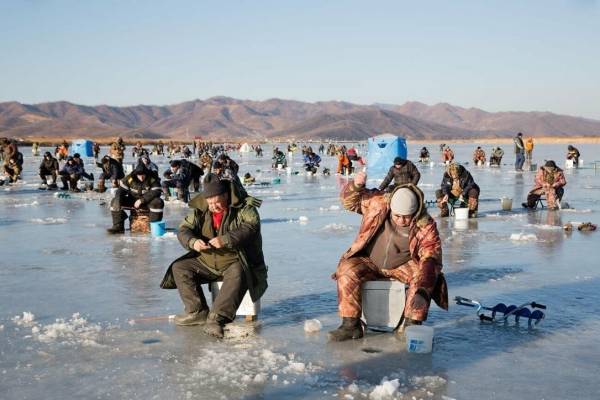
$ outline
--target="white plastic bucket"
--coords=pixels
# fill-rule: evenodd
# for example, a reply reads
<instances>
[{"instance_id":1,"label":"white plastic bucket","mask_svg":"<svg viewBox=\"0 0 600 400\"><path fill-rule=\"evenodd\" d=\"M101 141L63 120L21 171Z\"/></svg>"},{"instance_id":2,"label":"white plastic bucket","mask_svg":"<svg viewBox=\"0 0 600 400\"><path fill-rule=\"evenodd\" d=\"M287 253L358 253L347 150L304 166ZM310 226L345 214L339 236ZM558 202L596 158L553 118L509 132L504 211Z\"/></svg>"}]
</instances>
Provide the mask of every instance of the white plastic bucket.
<instances>
[{"instance_id":1,"label":"white plastic bucket","mask_svg":"<svg viewBox=\"0 0 600 400\"><path fill-rule=\"evenodd\" d=\"M461 208L454 208L454 215L456 220L464 220L468 219L468 214L469 210L467 207L463 207Z\"/></svg>"},{"instance_id":2,"label":"white plastic bucket","mask_svg":"<svg viewBox=\"0 0 600 400\"><path fill-rule=\"evenodd\" d=\"M501 203L501 207L503 211L511 211L512 207L512 198L504 197L503 197L500 199Z\"/></svg>"},{"instance_id":3,"label":"white plastic bucket","mask_svg":"<svg viewBox=\"0 0 600 400\"><path fill-rule=\"evenodd\" d=\"M405 330L406 341L407 347L407 351L411 353L431 353L432 349L434 330L431 326L417 325L410 325Z\"/></svg>"},{"instance_id":4,"label":"white plastic bucket","mask_svg":"<svg viewBox=\"0 0 600 400\"><path fill-rule=\"evenodd\" d=\"M283 165L281 164L277 164L277 168L278 170L282 170L283 169Z\"/></svg>"},{"instance_id":5,"label":"white plastic bucket","mask_svg":"<svg viewBox=\"0 0 600 400\"><path fill-rule=\"evenodd\" d=\"M574 164L573 160L566 160L565 163L565 167L568 168L574 168Z\"/></svg>"}]
</instances>

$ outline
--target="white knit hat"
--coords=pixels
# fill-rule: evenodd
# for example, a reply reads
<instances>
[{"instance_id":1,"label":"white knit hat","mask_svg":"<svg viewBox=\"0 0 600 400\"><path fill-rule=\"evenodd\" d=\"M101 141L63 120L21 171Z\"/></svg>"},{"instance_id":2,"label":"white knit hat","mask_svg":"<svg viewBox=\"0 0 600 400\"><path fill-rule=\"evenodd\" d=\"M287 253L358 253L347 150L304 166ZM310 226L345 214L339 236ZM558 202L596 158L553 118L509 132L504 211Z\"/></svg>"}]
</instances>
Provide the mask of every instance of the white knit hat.
<instances>
[{"instance_id":1,"label":"white knit hat","mask_svg":"<svg viewBox=\"0 0 600 400\"><path fill-rule=\"evenodd\" d=\"M407 188L401 188L395 191L391 199L390 206L393 213L399 215L413 215L417 211L419 207L419 203L416 194L411 190Z\"/></svg>"}]
</instances>

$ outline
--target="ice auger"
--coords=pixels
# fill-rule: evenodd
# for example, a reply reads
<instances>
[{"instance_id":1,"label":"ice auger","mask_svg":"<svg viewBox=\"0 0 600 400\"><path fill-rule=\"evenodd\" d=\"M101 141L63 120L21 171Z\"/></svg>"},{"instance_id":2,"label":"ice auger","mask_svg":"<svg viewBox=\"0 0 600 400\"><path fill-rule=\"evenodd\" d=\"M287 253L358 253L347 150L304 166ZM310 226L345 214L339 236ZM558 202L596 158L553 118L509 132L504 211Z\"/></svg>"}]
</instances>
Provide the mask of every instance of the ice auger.
<instances>
[{"instance_id":1,"label":"ice auger","mask_svg":"<svg viewBox=\"0 0 600 400\"><path fill-rule=\"evenodd\" d=\"M506 323L510 317L514 317L517 324L519 323L520 318L527 318L529 327L537 325L544 319L545 315L542 311L533 309L546 309L545 305L534 302L529 302L518 306L514 305L507 306L503 303L499 303L493 307L487 307L483 305L478 301L458 296L455 297L456 304L476 308L476 312L481 322L497 322ZM484 311L490 311L492 315L486 315Z\"/></svg>"}]
</instances>

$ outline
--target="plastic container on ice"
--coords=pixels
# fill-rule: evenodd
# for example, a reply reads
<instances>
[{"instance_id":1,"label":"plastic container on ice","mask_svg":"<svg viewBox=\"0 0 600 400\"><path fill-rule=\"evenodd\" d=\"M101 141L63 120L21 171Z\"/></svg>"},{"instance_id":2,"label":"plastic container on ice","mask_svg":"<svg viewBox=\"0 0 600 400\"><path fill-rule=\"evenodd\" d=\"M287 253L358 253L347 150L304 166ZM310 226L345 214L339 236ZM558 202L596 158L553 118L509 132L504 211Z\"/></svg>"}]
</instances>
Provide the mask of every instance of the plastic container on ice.
<instances>
[{"instance_id":1,"label":"plastic container on ice","mask_svg":"<svg viewBox=\"0 0 600 400\"><path fill-rule=\"evenodd\" d=\"M501 203L501 207L503 211L511 211L512 209L512 198L504 197L503 197L500 199Z\"/></svg>"},{"instance_id":2,"label":"plastic container on ice","mask_svg":"<svg viewBox=\"0 0 600 400\"><path fill-rule=\"evenodd\" d=\"M368 281L363 283L361 287L362 297L362 310L364 319L368 326L383 328L395 328L398 324L401 318L405 304L405 285L399 281L393 280L380 280L376 281Z\"/></svg>"},{"instance_id":3,"label":"plastic container on ice","mask_svg":"<svg viewBox=\"0 0 600 400\"><path fill-rule=\"evenodd\" d=\"M151 231L151 235L155 237L159 237L163 236L166 232L166 223L163 221L157 221L155 222L151 222L150 225Z\"/></svg>"},{"instance_id":4,"label":"plastic container on ice","mask_svg":"<svg viewBox=\"0 0 600 400\"><path fill-rule=\"evenodd\" d=\"M469 209L466 207L462 207L460 208L454 208L454 215L456 220L464 220L468 219L468 215Z\"/></svg>"},{"instance_id":5,"label":"plastic container on ice","mask_svg":"<svg viewBox=\"0 0 600 400\"><path fill-rule=\"evenodd\" d=\"M371 178L383 178L393 164L394 158L399 156L405 159L407 158L407 145L405 139L392 134L382 134L368 139L368 152L367 175Z\"/></svg>"},{"instance_id":6,"label":"plastic container on ice","mask_svg":"<svg viewBox=\"0 0 600 400\"><path fill-rule=\"evenodd\" d=\"M410 325L405 330L405 334L407 347L407 351L413 353L431 353L432 349L434 330L431 326L417 325Z\"/></svg>"}]
</instances>

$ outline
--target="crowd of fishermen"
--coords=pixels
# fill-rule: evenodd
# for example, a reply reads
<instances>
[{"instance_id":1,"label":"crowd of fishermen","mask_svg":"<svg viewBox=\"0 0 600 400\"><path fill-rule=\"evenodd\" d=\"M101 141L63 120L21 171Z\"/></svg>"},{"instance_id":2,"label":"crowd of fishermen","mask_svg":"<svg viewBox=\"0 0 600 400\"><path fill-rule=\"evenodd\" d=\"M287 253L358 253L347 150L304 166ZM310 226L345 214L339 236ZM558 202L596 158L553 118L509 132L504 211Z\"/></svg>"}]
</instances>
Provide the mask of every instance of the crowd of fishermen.
<instances>
[{"instance_id":1,"label":"crowd of fishermen","mask_svg":"<svg viewBox=\"0 0 600 400\"><path fill-rule=\"evenodd\" d=\"M125 233L126 211L145 210L151 222L163 220L164 200L174 196L189 203L191 210L179 227L178 240L188 252L171 264L161 284L164 289L178 288L185 312L175 317L175 323L182 326L203 325L207 334L221 338L226 324L232 322L246 291L255 302L267 289L267 268L263 257L258 208L262 201L249 195L239 177L239 166L226 152L239 147L229 145L194 142L192 148L168 143L166 154L162 143L156 143L149 152L140 142L133 145L132 154L137 161L129 174L125 174L123 163L126 147L119 137L110 147L107 155L100 157L100 146L94 143L93 154L101 171L95 191L104 192L109 184L115 191L110 206L112 221L111 234ZM342 187L341 198L343 208L361 214L362 220L357 238L342 256L332 277L337 283L339 312L343 323L329 334L330 340L337 341L360 338L365 334L361 320L361 284L367 280L387 278L399 280L408 286L403 317L396 331L401 333L407 326L420 324L427 319L431 299L443 309L448 308L448 292L442 268L442 246L435 220L428 214L423 192L418 187L421 175L417 167L408 159L396 157L379 187L371 189L366 187L367 177L364 172L355 173L352 162L365 164L354 147L321 144L316 154L310 145L300 147L306 173L315 174L322 161L320 153L337 157L337 173L355 176ZM439 150L446 166L439 189L434 193L441 217L448 216L452 207L467 206L471 219L477 217L480 189L465 166L454 162L454 153L448 145L442 145ZM49 150L43 154L39 169L43 189L57 189L57 178L61 180L63 190L78 191L79 179L94 182L94 175L85 171L83 160L79 154L68 155L68 142L57 146L54 156ZM556 208L564 193L565 175L553 160L548 160L535 174L535 184L522 206L533 209L540 197L545 194L549 209ZM0 184L17 182L23 166L23 156L14 140L2 139L1 153L4 176ZM515 138L516 169L521 170L525 161L531 161L532 142L528 147L520 132ZM222 280L222 286L210 310L200 284ZM150 156L181 154L181 158L170 160L168 169L162 175ZM287 156L275 146L273 153L273 168L287 168ZM478 146L473 153L474 166L486 165L486 152ZM490 165L500 165L504 152L497 146L490 155ZM424 146L419 152L419 163L431 163L430 151ZM570 145L566 157L578 165L580 153ZM262 148L258 145L251 147L258 157L262 156ZM288 153L298 150L298 145L289 144ZM252 182L253 178L246 173L244 183ZM37 144L32 149L34 155L40 150ZM191 162L192 155L196 155L198 163ZM190 199L190 191L198 193Z\"/></svg>"}]
</instances>

